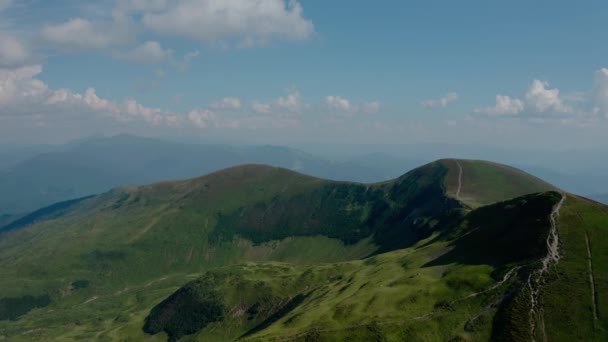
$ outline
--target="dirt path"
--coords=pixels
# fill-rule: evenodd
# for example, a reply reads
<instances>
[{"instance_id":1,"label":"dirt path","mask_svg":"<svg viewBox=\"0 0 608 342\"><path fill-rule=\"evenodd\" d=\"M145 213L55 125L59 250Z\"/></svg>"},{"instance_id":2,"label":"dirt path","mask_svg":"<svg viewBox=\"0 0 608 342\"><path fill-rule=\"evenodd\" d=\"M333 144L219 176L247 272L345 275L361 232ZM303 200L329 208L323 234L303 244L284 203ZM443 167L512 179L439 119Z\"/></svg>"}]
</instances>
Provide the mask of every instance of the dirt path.
<instances>
[{"instance_id":1,"label":"dirt path","mask_svg":"<svg viewBox=\"0 0 608 342\"><path fill-rule=\"evenodd\" d=\"M148 223L148 224L141 229L133 236L126 242L131 243L137 240L147 233L153 226L157 224L161 217L162 216L158 216L154 218Z\"/></svg>"},{"instance_id":2,"label":"dirt path","mask_svg":"<svg viewBox=\"0 0 608 342\"><path fill-rule=\"evenodd\" d=\"M164 276L164 277L159 278L151 281L146 284L145 284L144 288L147 287L149 287L154 284L165 280L168 279L168 276Z\"/></svg>"},{"instance_id":3,"label":"dirt path","mask_svg":"<svg viewBox=\"0 0 608 342\"><path fill-rule=\"evenodd\" d=\"M87 304L96 300L97 298L98 300L98 296L94 296L90 298L83 303L83 305Z\"/></svg>"},{"instance_id":4,"label":"dirt path","mask_svg":"<svg viewBox=\"0 0 608 342\"><path fill-rule=\"evenodd\" d=\"M530 301L531 305L529 313L530 331L533 342L536 334L537 326L540 327L540 331L544 341L546 341L546 335L544 330L543 309L540 303L540 295L543 277L550 265L557 264L560 258L559 249L558 220L561 209L566 198L565 194L561 194L562 197L560 201L554 208L550 215L550 221L551 227L546 241L547 249L547 255L541 260L542 264L541 268L531 273L528 279L528 285L530 292ZM537 325L537 317L539 321Z\"/></svg>"},{"instance_id":5,"label":"dirt path","mask_svg":"<svg viewBox=\"0 0 608 342\"><path fill-rule=\"evenodd\" d=\"M594 276L592 264L592 257L589 239L588 232L585 232L585 236L587 252L588 256L588 264L589 276L591 291L594 320L594 327L598 318L598 312L596 300L596 292Z\"/></svg>"},{"instance_id":6,"label":"dirt path","mask_svg":"<svg viewBox=\"0 0 608 342\"><path fill-rule=\"evenodd\" d=\"M458 187L455 195L457 200L460 200L460 196L462 187L462 183L463 169L459 161L455 161L459 169L458 183Z\"/></svg>"},{"instance_id":7,"label":"dirt path","mask_svg":"<svg viewBox=\"0 0 608 342\"><path fill-rule=\"evenodd\" d=\"M480 292L473 293L465 297L450 302L450 304L454 304L467 299L472 298L491 291L499 287L509 280L513 275L514 273L518 271L521 267L517 266L519 267L515 267L508 272L504 275L503 279L498 282L485 290Z\"/></svg>"}]
</instances>

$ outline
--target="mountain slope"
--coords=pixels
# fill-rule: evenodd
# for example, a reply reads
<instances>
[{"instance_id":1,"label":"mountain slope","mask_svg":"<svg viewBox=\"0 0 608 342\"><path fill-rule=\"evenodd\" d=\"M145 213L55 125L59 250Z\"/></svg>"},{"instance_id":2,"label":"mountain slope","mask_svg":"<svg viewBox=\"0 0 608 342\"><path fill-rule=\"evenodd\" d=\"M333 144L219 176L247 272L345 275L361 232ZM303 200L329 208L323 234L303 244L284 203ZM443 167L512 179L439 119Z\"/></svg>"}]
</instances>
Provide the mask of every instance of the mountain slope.
<instances>
[{"instance_id":1,"label":"mountain slope","mask_svg":"<svg viewBox=\"0 0 608 342\"><path fill-rule=\"evenodd\" d=\"M459 200L469 206L473 208L520 196L531 193L558 189L551 185L518 169L504 165L486 161L449 159L440 161L450 170L446 179L446 184L447 194Z\"/></svg>"},{"instance_id":2,"label":"mountain slope","mask_svg":"<svg viewBox=\"0 0 608 342\"><path fill-rule=\"evenodd\" d=\"M583 309L591 303L587 255L569 211L575 208L588 225L597 300L602 300L606 286L602 268L607 250L601 235L608 225L606 207L567 194L561 211L556 211L563 197L549 185L519 171L497 164L456 160L442 160L414 170L392 181L369 185L324 180L273 167L254 165L231 168L195 179L119 188L108 193L35 215L0 234L0 303L0 334L12 340L193 340L264 340L290 337L296 340L376 339L399 340L478 340L540 337L538 326L544 326L547 335L556 339L571 337L571 327L558 326L565 292L578 293L574 304ZM554 228L560 231L560 259L556 266L541 272ZM544 295L533 297L545 310L541 318L528 315L531 303L529 289ZM588 339L600 338L606 329L600 315L594 328L579 333ZM553 212L564 212L554 226L550 217ZM498 189L488 189L497 178Z\"/></svg>"}]
</instances>

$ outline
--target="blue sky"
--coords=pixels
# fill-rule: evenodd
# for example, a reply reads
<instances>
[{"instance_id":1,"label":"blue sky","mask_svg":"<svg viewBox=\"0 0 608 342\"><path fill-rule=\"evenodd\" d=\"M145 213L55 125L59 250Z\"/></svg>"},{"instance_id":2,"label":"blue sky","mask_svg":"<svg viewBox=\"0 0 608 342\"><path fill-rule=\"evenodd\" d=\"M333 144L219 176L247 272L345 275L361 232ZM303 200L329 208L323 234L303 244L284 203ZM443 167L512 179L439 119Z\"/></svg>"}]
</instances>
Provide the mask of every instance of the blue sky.
<instances>
[{"instance_id":1,"label":"blue sky","mask_svg":"<svg viewBox=\"0 0 608 342\"><path fill-rule=\"evenodd\" d=\"M85 3L81 1L0 0L0 133L0 143L60 142L93 134L135 133L140 135L187 138L192 140L290 144L305 142L412 143L428 142L477 143L514 147L577 147L607 145L608 101L608 47L605 42L608 25L608 4L604 1L385 1L372 3L368 1L198 0L108 0Z\"/></svg>"}]
</instances>

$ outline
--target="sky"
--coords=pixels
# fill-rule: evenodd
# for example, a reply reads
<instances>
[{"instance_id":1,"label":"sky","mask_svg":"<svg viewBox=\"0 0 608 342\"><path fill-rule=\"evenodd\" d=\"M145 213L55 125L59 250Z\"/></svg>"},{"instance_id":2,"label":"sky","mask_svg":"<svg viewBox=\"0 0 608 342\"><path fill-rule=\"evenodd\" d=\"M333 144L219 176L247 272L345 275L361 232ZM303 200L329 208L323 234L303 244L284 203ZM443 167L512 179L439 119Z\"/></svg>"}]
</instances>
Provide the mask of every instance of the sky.
<instances>
[{"instance_id":1,"label":"sky","mask_svg":"<svg viewBox=\"0 0 608 342\"><path fill-rule=\"evenodd\" d=\"M411 144L418 143L480 144L518 148L584 148L608 145L608 25L608 1L444 1L198 0L0 0L0 144L61 143L97 134L110 135L122 133L200 141L286 144L303 143Z\"/></svg>"}]
</instances>

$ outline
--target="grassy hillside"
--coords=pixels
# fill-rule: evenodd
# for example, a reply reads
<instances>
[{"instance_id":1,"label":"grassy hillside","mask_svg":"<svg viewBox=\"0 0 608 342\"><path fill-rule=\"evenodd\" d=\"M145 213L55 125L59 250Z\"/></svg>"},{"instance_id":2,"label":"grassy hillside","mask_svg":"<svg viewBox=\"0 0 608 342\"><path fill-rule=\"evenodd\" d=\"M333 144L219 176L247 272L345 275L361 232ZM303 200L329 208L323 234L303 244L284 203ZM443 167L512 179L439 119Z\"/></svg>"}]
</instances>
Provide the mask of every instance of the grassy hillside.
<instances>
[{"instance_id":1,"label":"grassy hillside","mask_svg":"<svg viewBox=\"0 0 608 342\"><path fill-rule=\"evenodd\" d=\"M387 253L363 260L309 267L297 267L286 264L252 264L220 269L207 273L178 291L150 312L144 330L153 334L165 331L172 340L194 332L196 340L219 339L217 332L225 332L220 339L265 340L292 338L303 340L367 340L382 337L392 340L448 340L459 337L476 340L486 340L491 336L495 310L488 305L501 302L506 291L518 291L524 286L515 276L525 276L529 262L546 254L544 242L549 224L546 214L559 199L559 194L550 193L539 196L534 195L474 211L451 226L450 230L431 239L422 241L414 247ZM210 318L190 321L197 313L198 306L217 309L218 314ZM486 223L486 215L508 215L514 210L519 212L507 222ZM485 250L470 249L479 241L487 241ZM521 248L521 232L526 232L525 240L531 248ZM508 273L518 267L523 268L517 273ZM511 229L516 224L521 231Z\"/></svg>"},{"instance_id":2,"label":"grassy hillside","mask_svg":"<svg viewBox=\"0 0 608 342\"><path fill-rule=\"evenodd\" d=\"M608 340L608 207L576 196L568 196L560 213L560 247L563 258L549 274L544 296L544 328L537 331L537 335L545 335L551 341L595 340L601 341Z\"/></svg>"},{"instance_id":3,"label":"grassy hillside","mask_svg":"<svg viewBox=\"0 0 608 342\"><path fill-rule=\"evenodd\" d=\"M457 197L452 185L454 170L466 161L445 160L420 167L390 182L369 185L322 180L283 169L257 165L232 168L194 179L120 188L99 196L59 205L22 218L0 233L0 335L15 341L48 340L149 341L184 340L264 340L289 337L298 340L480 340L508 336L507 331L531 331L525 317L527 280L543 265L538 261L547 255L547 238L552 227L549 216L562 197L554 191L509 199L515 194L535 193L543 183L507 168L483 164L486 170L478 181L469 164L462 169L469 174ZM578 272L567 264L587 267L586 259L564 247L564 272ZM490 185L493 177L509 179L498 192L474 184ZM555 298L560 298L566 285L586 292L575 283L556 283ZM599 233L608 219L600 215L595 222ZM489 203L493 197L497 203L473 209L473 203ZM598 246L595 258L602 261L604 249ZM544 322L547 327L556 320L546 313ZM516 190L507 189L510 184L523 184ZM563 210L574 203L569 195ZM525 183L536 184L526 192ZM601 266L595 279L602 280ZM591 214L580 209L584 218Z\"/></svg>"},{"instance_id":4,"label":"grassy hillside","mask_svg":"<svg viewBox=\"0 0 608 342\"><path fill-rule=\"evenodd\" d=\"M473 208L494 203L532 193L548 191L557 189L553 186L520 170L504 165L485 161L448 159L439 161L448 168L449 172L446 178L446 186L447 194Z\"/></svg>"}]
</instances>

